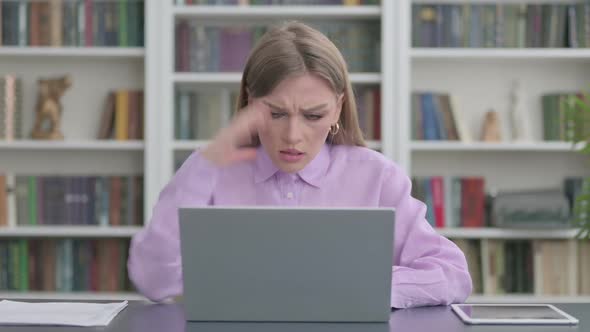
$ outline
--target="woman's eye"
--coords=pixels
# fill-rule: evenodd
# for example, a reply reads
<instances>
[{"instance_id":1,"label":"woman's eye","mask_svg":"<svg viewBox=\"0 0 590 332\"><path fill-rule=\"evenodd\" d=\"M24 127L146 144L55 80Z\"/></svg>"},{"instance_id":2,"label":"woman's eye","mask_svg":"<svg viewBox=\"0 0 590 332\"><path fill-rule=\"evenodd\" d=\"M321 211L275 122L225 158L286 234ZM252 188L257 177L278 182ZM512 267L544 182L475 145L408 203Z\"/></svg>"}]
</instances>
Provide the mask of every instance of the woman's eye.
<instances>
[{"instance_id":1,"label":"woman's eye","mask_svg":"<svg viewBox=\"0 0 590 332\"><path fill-rule=\"evenodd\" d=\"M272 119L276 119L280 118L285 115L284 114L283 112L271 112L271 115Z\"/></svg>"},{"instance_id":2,"label":"woman's eye","mask_svg":"<svg viewBox=\"0 0 590 332\"><path fill-rule=\"evenodd\" d=\"M307 114L309 115L305 115L306 119L314 121L320 120L322 117L321 115Z\"/></svg>"}]
</instances>

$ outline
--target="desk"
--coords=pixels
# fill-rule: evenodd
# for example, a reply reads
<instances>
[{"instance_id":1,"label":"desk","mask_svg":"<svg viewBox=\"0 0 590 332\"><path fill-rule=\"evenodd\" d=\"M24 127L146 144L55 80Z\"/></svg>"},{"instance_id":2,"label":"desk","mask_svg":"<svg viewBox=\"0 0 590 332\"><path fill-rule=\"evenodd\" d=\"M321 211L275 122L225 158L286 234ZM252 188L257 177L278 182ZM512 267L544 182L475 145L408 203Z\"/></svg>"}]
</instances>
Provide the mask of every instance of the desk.
<instances>
[{"instance_id":1,"label":"desk","mask_svg":"<svg viewBox=\"0 0 590 332\"><path fill-rule=\"evenodd\" d=\"M182 304L150 304L142 302L130 302L129 306L118 315L107 328L46 327L16 326L0 326L0 332L55 332L59 331L74 332L87 332L91 331L120 332L391 332L403 331L422 332L483 332L514 331L518 332L557 331L590 331L590 304L560 304L556 306L564 310L580 320L580 324L576 326L474 326L464 325L456 315L452 312L450 307L427 307L392 311L389 323L237 323L185 322Z\"/></svg>"}]
</instances>

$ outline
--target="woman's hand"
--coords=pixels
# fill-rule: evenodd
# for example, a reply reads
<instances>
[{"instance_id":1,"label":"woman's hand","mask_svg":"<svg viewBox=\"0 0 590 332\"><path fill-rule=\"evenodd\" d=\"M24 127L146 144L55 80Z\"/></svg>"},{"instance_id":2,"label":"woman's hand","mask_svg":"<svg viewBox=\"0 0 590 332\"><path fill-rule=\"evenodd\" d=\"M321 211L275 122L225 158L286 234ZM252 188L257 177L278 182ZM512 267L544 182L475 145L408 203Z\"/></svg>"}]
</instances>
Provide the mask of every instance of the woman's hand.
<instances>
[{"instance_id":1,"label":"woman's hand","mask_svg":"<svg viewBox=\"0 0 590 332\"><path fill-rule=\"evenodd\" d=\"M256 147L249 146L253 143L253 137L255 137L264 124L264 117L261 111L251 106L247 106L246 108L239 111L229 126L222 129L207 147L202 151L202 156L218 166L224 166L243 161L254 159L256 156Z\"/></svg>"}]
</instances>

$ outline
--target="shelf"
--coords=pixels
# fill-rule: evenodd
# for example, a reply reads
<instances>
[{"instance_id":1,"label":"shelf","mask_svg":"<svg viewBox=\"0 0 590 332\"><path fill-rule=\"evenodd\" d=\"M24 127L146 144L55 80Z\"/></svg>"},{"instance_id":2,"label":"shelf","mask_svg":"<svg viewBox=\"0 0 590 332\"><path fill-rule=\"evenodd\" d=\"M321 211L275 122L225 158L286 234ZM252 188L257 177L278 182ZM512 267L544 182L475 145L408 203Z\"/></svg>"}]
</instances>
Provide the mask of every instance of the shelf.
<instances>
[{"instance_id":1,"label":"shelf","mask_svg":"<svg viewBox=\"0 0 590 332\"><path fill-rule=\"evenodd\" d=\"M66 237L71 238L76 237L85 238L83 237L94 238L112 237L125 238L131 237L140 231L143 227L139 226L97 226L89 225L85 226L71 225L49 225L45 226L28 226L6 227L0 227L0 238L5 237Z\"/></svg>"},{"instance_id":2,"label":"shelf","mask_svg":"<svg viewBox=\"0 0 590 332\"><path fill-rule=\"evenodd\" d=\"M54 292L32 291L23 292L13 291L0 291L0 299L25 300L70 300L74 301L89 300L94 301L111 300L115 300L119 301L124 300L133 300L146 301L147 299L143 296L134 292Z\"/></svg>"},{"instance_id":3,"label":"shelf","mask_svg":"<svg viewBox=\"0 0 590 332\"><path fill-rule=\"evenodd\" d=\"M306 18L337 19L378 19L381 15L381 8L378 6L316 6L205 6L198 5L194 6L178 6L173 9L174 16L178 18L224 19L258 19L275 18L279 19L288 18L295 18L299 19Z\"/></svg>"},{"instance_id":4,"label":"shelf","mask_svg":"<svg viewBox=\"0 0 590 332\"><path fill-rule=\"evenodd\" d=\"M569 49L565 48L561 49L537 48L517 49L487 48L413 48L410 52L411 58L416 60L423 59L431 59L435 60L448 59L456 59L463 60L476 59L491 60L495 59L512 60L590 60L590 49Z\"/></svg>"},{"instance_id":5,"label":"shelf","mask_svg":"<svg viewBox=\"0 0 590 332\"><path fill-rule=\"evenodd\" d=\"M173 81L180 84L239 84L243 73L222 73L200 72L198 73L175 73L173 76ZM381 81L381 74L377 73L351 73L350 76L351 82L355 84L379 84Z\"/></svg>"},{"instance_id":6,"label":"shelf","mask_svg":"<svg viewBox=\"0 0 590 332\"><path fill-rule=\"evenodd\" d=\"M179 151L191 151L196 149L205 146L210 142L206 140L175 140L173 144L173 149Z\"/></svg>"},{"instance_id":7,"label":"shelf","mask_svg":"<svg viewBox=\"0 0 590 332\"><path fill-rule=\"evenodd\" d=\"M56 141L34 140L24 140L4 141L0 140L0 151L3 150L71 150L114 151L140 151L144 149L144 142L135 140L131 141L99 140L74 140Z\"/></svg>"},{"instance_id":8,"label":"shelf","mask_svg":"<svg viewBox=\"0 0 590 332\"><path fill-rule=\"evenodd\" d=\"M436 231L443 236L453 239L526 239L574 239L578 233L578 229L518 229L496 228L437 228Z\"/></svg>"},{"instance_id":9,"label":"shelf","mask_svg":"<svg viewBox=\"0 0 590 332\"><path fill-rule=\"evenodd\" d=\"M503 152L572 152L576 150L571 143L565 142L538 142L506 143L490 143L478 142L468 143L449 141L413 141L411 144L411 150L414 151L442 152L451 151L478 152L494 151Z\"/></svg>"},{"instance_id":10,"label":"shelf","mask_svg":"<svg viewBox=\"0 0 590 332\"><path fill-rule=\"evenodd\" d=\"M131 47L127 48L119 47L13 47L7 46L9 47L0 47L0 57L5 56L48 57L46 56L57 57L70 57L99 58L143 58L145 54L145 49L142 47Z\"/></svg>"},{"instance_id":11,"label":"shelf","mask_svg":"<svg viewBox=\"0 0 590 332\"><path fill-rule=\"evenodd\" d=\"M507 294L505 295L472 295L465 301L468 303L590 303L590 296L586 295L572 296L542 296L531 294Z\"/></svg>"}]
</instances>

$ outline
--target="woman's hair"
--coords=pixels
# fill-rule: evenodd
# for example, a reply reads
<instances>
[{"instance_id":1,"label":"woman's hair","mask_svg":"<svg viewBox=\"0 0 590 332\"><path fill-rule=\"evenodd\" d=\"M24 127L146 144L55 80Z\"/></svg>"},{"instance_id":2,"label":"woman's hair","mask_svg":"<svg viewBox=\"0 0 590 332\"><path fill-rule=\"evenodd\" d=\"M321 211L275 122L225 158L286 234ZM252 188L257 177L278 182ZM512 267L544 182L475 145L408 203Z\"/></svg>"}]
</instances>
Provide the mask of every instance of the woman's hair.
<instances>
[{"instance_id":1,"label":"woman's hair","mask_svg":"<svg viewBox=\"0 0 590 332\"><path fill-rule=\"evenodd\" d=\"M305 74L314 74L328 82L336 95L343 95L342 109L338 122L340 128L335 135L329 134L328 139L334 144L365 146L362 132L359 126L355 98L344 58L334 44L322 33L302 23L296 22L289 22L273 28L263 35L250 54L243 73L237 104L237 112L248 104L249 97L256 98L269 95L279 83L288 77Z\"/></svg>"}]
</instances>

